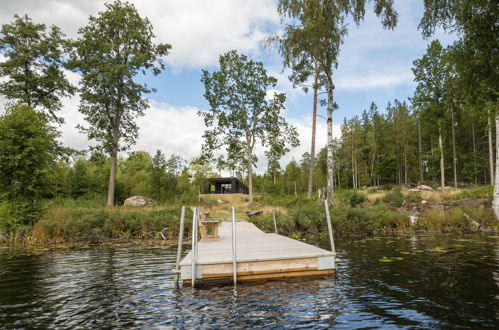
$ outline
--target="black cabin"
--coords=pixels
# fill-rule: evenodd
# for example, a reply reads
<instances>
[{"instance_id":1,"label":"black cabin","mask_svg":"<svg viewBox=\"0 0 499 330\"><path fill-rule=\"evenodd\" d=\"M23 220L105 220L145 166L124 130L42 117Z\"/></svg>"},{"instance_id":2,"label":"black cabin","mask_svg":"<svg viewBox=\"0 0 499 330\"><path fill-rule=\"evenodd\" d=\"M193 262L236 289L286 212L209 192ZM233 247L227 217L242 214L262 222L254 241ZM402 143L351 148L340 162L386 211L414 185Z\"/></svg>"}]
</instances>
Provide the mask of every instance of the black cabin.
<instances>
[{"instance_id":1,"label":"black cabin","mask_svg":"<svg viewBox=\"0 0 499 330\"><path fill-rule=\"evenodd\" d=\"M248 187L236 178L232 177L223 178L211 178L207 179L208 185L205 191L206 194L228 194L237 193L248 194L249 192ZM215 188L212 191L212 185Z\"/></svg>"}]
</instances>

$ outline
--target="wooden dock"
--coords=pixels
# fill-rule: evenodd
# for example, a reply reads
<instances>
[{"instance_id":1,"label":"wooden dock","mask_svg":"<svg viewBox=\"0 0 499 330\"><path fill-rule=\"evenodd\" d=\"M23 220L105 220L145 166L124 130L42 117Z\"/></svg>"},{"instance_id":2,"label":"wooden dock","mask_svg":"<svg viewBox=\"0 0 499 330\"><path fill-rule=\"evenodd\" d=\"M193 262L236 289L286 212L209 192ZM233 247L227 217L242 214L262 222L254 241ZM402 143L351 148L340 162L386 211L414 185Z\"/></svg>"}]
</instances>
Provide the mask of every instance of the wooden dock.
<instances>
[{"instance_id":1,"label":"wooden dock","mask_svg":"<svg viewBox=\"0 0 499 330\"><path fill-rule=\"evenodd\" d=\"M335 269L335 253L292 239L274 233L265 233L249 222L239 220L236 224L236 243L237 281L281 278L299 276L315 276L332 274ZM198 244L198 256L196 264L196 282L232 280L233 276L232 231L232 226L230 222L221 222L219 230L219 238L215 240L200 240ZM180 275L184 284L191 283L192 273L192 251L190 251L180 263Z\"/></svg>"}]
</instances>

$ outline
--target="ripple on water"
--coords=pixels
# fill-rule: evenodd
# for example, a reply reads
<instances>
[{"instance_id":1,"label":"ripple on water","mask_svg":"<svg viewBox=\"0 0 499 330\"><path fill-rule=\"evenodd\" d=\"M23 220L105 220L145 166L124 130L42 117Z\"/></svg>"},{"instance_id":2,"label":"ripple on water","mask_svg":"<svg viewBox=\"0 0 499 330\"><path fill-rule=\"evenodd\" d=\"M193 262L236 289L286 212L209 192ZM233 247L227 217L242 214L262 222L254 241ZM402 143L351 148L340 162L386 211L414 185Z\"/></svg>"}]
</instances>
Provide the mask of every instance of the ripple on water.
<instances>
[{"instance_id":1,"label":"ripple on water","mask_svg":"<svg viewBox=\"0 0 499 330\"><path fill-rule=\"evenodd\" d=\"M456 237L425 237L395 239L380 237L364 240L360 243L340 240L338 248L341 261L336 279L329 277L239 284L235 291L230 285L219 285L193 290L189 288L174 290L173 275L168 271L174 267L175 258L174 249L166 247L112 247L36 252L0 250L0 327L59 327L63 328L134 327L164 326L169 327L245 328L266 327L290 328L367 327L497 327L499 311L497 300L499 296L499 251L496 239L474 237L459 241ZM377 262L383 256L399 257L402 253L405 257L389 263ZM428 252L438 246L449 251L441 253ZM488 244L475 244L478 239Z\"/></svg>"}]
</instances>

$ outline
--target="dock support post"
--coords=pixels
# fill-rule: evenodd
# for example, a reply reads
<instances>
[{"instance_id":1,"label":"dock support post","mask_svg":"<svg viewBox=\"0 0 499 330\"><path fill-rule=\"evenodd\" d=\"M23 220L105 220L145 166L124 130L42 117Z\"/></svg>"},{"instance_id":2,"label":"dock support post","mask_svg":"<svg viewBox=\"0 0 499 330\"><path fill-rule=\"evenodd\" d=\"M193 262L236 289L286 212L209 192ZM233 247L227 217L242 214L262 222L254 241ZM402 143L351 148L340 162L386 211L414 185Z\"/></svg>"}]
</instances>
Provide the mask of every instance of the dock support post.
<instances>
[{"instance_id":1,"label":"dock support post","mask_svg":"<svg viewBox=\"0 0 499 330\"><path fill-rule=\"evenodd\" d=\"M179 265L180 261L182 252L182 247L184 231L185 211L185 206L182 206L181 213L179 232L178 245L176 262L175 267L176 272L175 275L175 288L179 288L179 276L180 278Z\"/></svg>"},{"instance_id":2,"label":"dock support post","mask_svg":"<svg viewBox=\"0 0 499 330\"><path fill-rule=\"evenodd\" d=\"M275 211L273 211L273 219L275 231L276 235L277 233L277 229L276 220Z\"/></svg>"},{"instance_id":3,"label":"dock support post","mask_svg":"<svg viewBox=\"0 0 499 330\"><path fill-rule=\"evenodd\" d=\"M331 221L330 216L328 201L325 198L324 202L326 214L328 229L331 247L331 251L335 253L335 247L333 234Z\"/></svg>"},{"instance_id":4,"label":"dock support post","mask_svg":"<svg viewBox=\"0 0 499 330\"><path fill-rule=\"evenodd\" d=\"M232 206L232 245L233 265L233 276L234 286L238 285L237 284L237 268L236 247L236 225L235 208L236 207Z\"/></svg>"},{"instance_id":5,"label":"dock support post","mask_svg":"<svg viewBox=\"0 0 499 330\"><path fill-rule=\"evenodd\" d=\"M192 246L191 273L191 284L193 289L195 286L196 273L197 253L197 247L198 225L198 221L197 217L198 209L199 208L195 207L193 212L192 237Z\"/></svg>"}]
</instances>

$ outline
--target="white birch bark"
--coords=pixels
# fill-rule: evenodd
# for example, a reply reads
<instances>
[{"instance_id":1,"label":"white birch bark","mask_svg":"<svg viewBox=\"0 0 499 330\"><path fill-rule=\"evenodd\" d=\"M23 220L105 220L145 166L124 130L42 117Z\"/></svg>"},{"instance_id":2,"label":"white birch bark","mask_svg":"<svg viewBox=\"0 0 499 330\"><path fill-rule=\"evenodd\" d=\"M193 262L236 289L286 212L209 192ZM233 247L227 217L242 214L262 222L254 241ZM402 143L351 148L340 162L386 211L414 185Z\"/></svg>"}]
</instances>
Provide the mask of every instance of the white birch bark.
<instances>
[{"instance_id":1,"label":"white birch bark","mask_svg":"<svg viewBox=\"0 0 499 330\"><path fill-rule=\"evenodd\" d=\"M494 184L493 199L492 206L496 219L499 219L499 115L496 115L495 119L496 133L496 156L495 171Z\"/></svg>"}]
</instances>

